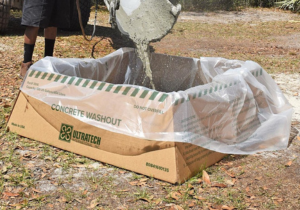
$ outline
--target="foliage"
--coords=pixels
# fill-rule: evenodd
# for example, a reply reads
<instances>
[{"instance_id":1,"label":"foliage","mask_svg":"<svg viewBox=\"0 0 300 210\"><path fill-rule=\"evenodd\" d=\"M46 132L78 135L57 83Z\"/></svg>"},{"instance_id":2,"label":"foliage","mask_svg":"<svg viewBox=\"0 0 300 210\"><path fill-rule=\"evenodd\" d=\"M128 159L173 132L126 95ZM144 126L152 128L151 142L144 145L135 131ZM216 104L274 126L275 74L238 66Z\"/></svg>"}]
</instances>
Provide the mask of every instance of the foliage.
<instances>
[{"instance_id":1,"label":"foliage","mask_svg":"<svg viewBox=\"0 0 300 210\"><path fill-rule=\"evenodd\" d=\"M274 6L275 4L275 0L249 0L249 6L254 7L265 7L269 8Z\"/></svg>"},{"instance_id":2,"label":"foliage","mask_svg":"<svg viewBox=\"0 0 300 210\"><path fill-rule=\"evenodd\" d=\"M280 5L280 8L286 10L290 10L294 12L300 12L300 0L286 0L282 5L281 7Z\"/></svg>"}]
</instances>

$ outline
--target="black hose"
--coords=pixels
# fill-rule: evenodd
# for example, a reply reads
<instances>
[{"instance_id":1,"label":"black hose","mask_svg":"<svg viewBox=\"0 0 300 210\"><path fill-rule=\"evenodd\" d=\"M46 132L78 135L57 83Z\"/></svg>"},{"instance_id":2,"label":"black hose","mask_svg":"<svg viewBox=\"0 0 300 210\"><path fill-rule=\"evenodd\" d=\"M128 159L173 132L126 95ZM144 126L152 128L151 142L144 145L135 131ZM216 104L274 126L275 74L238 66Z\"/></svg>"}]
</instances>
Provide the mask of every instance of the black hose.
<instances>
[{"instance_id":1,"label":"black hose","mask_svg":"<svg viewBox=\"0 0 300 210\"><path fill-rule=\"evenodd\" d=\"M95 35L96 28L97 14L98 0L96 0L95 16L94 23L93 32L90 39L88 39L85 33L85 31L83 27L82 20L81 12L80 7L79 0L76 0L76 4L78 13L78 16L79 22L83 36L85 40L90 41L92 40Z\"/></svg>"}]
</instances>

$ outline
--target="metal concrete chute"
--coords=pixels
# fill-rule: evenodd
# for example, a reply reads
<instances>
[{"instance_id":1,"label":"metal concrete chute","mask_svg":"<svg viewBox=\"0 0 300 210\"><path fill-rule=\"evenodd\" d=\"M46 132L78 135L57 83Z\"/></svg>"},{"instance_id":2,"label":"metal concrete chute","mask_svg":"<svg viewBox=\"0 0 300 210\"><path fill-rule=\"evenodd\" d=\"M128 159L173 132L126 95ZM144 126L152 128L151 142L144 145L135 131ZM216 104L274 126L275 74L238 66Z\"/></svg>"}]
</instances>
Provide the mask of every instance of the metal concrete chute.
<instances>
[{"instance_id":1,"label":"metal concrete chute","mask_svg":"<svg viewBox=\"0 0 300 210\"><path fill-rule=\"evenodd\" d=\"M120 0L104 0L104 2L107 8L110 13L109 22L110 23L112 28L115 28L117 26L116 17L116 10L120 9L119 8L120 2Z\"/></svg>"},{"instance_id":2,"label":"metal concrete chute","mask_svg":"<svg viewBox=\"0 0 300 210\"><path fill-rule=\"evenodd\" d=\"M110 0L105 0L106 3L111 15L110 20L115 20L119 30L124 34L129 36L133 41L140 41L142 40L147 42L158 41L168 34L173 27L176 22L178 17L181 10L181 4L174 5L168 0ZM112 7L107 5L113 5L118 9L113 11Z\"/></svg>"},{"instance_id":3,"label":"metal concrete chute","mask_svg":"<svg viewBox=\"0 0 300 210\"><path fill-rule=\"evenodd\" d=\"M149 46L150 42L159 41L170 32L176 22L181 10L181 4L174 5L168 0L105 0L105 3L110 12L110 21L113 27L116 24L121 33L128 36L134 43L136 47L137 53L143 64L143 70L145 74L143 85L155 89L152 72L150 65L150 59L151 55Z\"/></svg>"}]
</instances>

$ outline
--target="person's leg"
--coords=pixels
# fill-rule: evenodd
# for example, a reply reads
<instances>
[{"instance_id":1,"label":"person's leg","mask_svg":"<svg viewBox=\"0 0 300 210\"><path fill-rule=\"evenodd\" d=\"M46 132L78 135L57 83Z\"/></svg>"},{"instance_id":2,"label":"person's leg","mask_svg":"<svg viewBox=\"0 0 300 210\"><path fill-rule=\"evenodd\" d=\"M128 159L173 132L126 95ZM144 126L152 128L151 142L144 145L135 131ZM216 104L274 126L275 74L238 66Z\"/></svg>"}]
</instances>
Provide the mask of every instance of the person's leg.
<instances>
[{"instance_id":1,"label":"person's leg","mask_svg":"<svg viewBox=\"0 0 300 210\"><path fill-rule=\"evenodd\" d=\"M45 26L44 37L45 35L45 51L44 56L53 56L54 49L56 36L57 36L57 28L68 28L70 25L70 9L71 3L75 3L75 1L73 0L43 0L48 3L46 8L47 10L48 23L46 28Z\"/></svg>"},{"instance_id":2,"label":"person's leg","mask_svg":"<svg viewBox=\"0 0 300 210\"><path fill-rule=\"evenodd\" d=\"M49 56L53 56L54 47L55 43L55 41L57 34L57 27L47 27L46 29L45 27L44 34L45 38L45 42L44 57Z\"/></svg>"},{"instance_id":3,"label":"person's leg","mask_svg":"<svg viewBox=\"0 0 300 210\"><path fill-rule=\"evenodd\" d=\"M25 33L24 46L26 46L24 53L24 62L22 62L20 75L23 77L32 63L32 55L37 35L40 28L46 28L52 25L50 23L54 5L54 0L24 0L23 3L22 16L21 25L26 26Z\"/></svg>"},{"instance_id":4,"label":"person's leg","mask_svg":"<svg viewBox=\"0 0 300 210\"><path fill-rule=\"evenodd\" d=\"M23 63L28 63L26 62L32 61L32 56L34 48L38 33L39 29L38 27L27 26L25 30L24 37L24 59Z\"/></svg>"},{"instance_id":5,"label":"person's leg","mask_svg":"<svg viewBox=\"0 0 300 210\"><path fill-rule=\"evenodd\" d=\"M27 71L32 64L32 57L34 49L35 44L37 37L39 29L38 27L26 26L26 27L24 35L24 59L21 65L20 76L23 77L24 77Z\"/></svg>"}]
</instances>

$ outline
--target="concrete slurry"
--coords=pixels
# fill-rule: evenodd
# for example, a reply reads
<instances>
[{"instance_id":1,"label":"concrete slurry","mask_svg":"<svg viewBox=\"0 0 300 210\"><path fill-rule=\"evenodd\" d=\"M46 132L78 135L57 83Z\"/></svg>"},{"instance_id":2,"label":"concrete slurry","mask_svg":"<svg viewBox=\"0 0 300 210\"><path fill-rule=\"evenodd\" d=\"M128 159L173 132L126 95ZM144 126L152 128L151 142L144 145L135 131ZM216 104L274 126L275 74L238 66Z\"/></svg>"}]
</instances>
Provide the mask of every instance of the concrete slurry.
<instances>
[{"instance_id":1,"label":"concrete slurry","mask_svg":"<svg viewBox=\"0 0 300 210\"><path fill-rule=\"evenodd\" d=\"M151 88L155 89L152 77L152 72L150 66L150 51L149 46L150 42L158 41L168 34L173 27L177 20L179 14L181 10L181 5L179 4L175 6L168 0L121 0L119 9L116 13L118 28L123 34L128 35L130 39L132 39L135 44L137 49L137 53L143 63L143 69L146 75L144 83L148 76L150 82Z\"/></svg>"}]
</instances>

